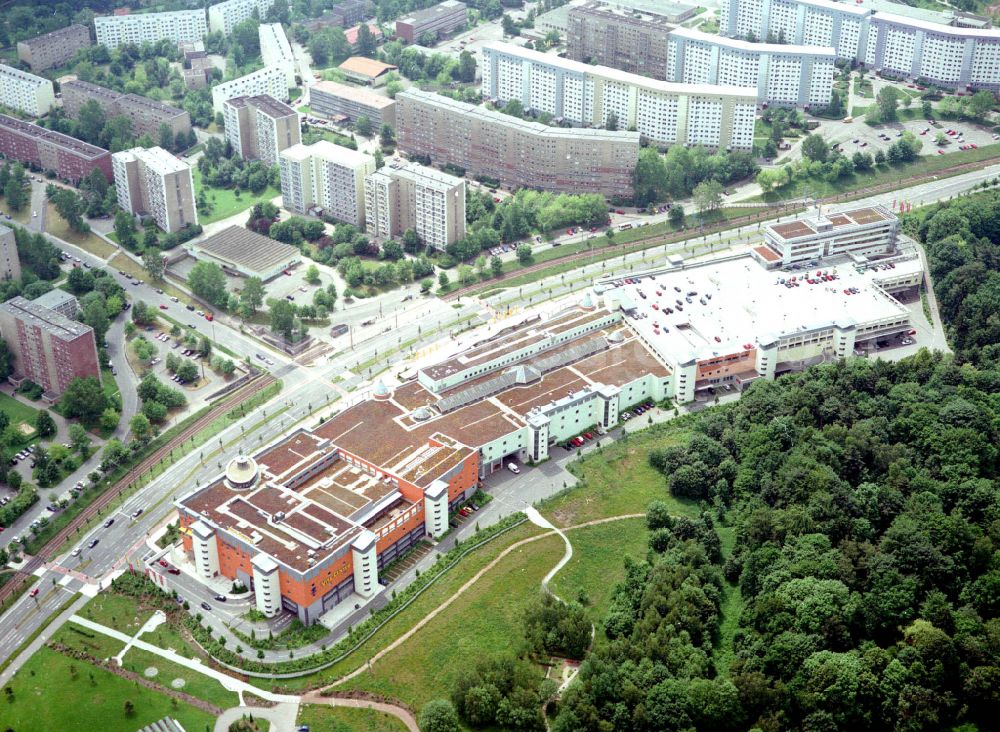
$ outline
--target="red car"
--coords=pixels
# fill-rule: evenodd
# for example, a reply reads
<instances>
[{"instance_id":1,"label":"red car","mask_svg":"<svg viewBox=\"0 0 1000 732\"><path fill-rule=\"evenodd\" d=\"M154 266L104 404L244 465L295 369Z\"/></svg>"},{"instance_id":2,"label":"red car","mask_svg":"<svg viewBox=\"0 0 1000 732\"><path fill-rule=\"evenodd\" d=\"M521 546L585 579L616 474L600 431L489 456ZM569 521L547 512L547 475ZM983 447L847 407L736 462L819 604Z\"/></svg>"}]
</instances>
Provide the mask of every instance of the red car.
<instances>
[{"instance_id":1,"label":"red car","mask_svg":"<svg viewBox=\"0 0 1000 732\"><path fill-rule=\"evenodd\" d=\"M173 575L178 575L180 574L180 570L178 568L174 567L168 567L167 569L168 573L175 574Z\"/></svg>"},{"instance_id":2,"label":"red car","mask_svg":"<svg viewBox=\"0 0 1000 732\"><path fill-rule=\"evenodd\" d=\"M589 433L584 433L583 437L588 441L593 439L593 437L592 433L587 432Z\"/></svg>"},{"instance_id":3,"label":"red car","mask_svg":"<svg viewBox=\"0 0 1000 732\"><path fill-rule=\"evenodd\" d=\"M283 274L286 276L290 276L293 274L287 269L283 271Z\"/></svg>"},{"instance_id":4,"label":"red car","mask_svg":"<svg viewBox=\"0 0 1000 732\"><path fill-rule=\"evenodd\" d=\"M167 305L163 304L160 304L159 307L162 310L166 310L168 309Z\"/></svg>"},{"instance_id":5,"label":"red car","mask_svg":"<svg viewBox=\"0 0 1000 732\"><path fill-rule=\"evenodd\" d=\"M30 598L34 598L38 596L40 589L40 588L35 587L29 594Z\"/></svg>"},{"instance_id":6,"label":"red car","mask_svg":"<svg viewBox=\"0 0 1000 732\"><path fill-rule=\"evenodd\" d=\"M205 316L205 317L208 321L212 321L214 320L214 316L211 312L207 312Z\"/></svg>"},{"instance_id":7,"label":"red car","mask_svg":"<svg viewBox=\"0 0 1000 732\"><path fill-rule=\"evenodd\" d=\"M170 564L164 559L160 559L158 563L161 567L168 568L169 568Z\"/></svg>"}]
</instances>

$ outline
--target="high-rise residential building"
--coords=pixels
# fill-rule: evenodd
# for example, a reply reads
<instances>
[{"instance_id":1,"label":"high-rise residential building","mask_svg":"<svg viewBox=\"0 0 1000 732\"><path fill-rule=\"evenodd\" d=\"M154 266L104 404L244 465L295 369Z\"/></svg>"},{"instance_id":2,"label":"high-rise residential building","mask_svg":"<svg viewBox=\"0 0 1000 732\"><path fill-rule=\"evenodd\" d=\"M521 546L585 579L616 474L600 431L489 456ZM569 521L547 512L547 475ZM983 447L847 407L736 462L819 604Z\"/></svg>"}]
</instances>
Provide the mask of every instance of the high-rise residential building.
<instances>
[{"instance_id":1,"label":"high-rise residential building","mask_svg":"<svg viewBox=\"0 0 1000 732\"><path fill-rule=\"evenodd\" d=\"M920 17L882 11L890 5L878 4L877 9L829 0L724 0L720 8L720 33L727 36L786 43L835 47L838 58L858 62L866 67L890 75L931 83L948 88L1000 90L1000 30L979 26L971 27L953 15L923 13ZM934 22L927 17L939 17L941 22Z\"/></svg>"},{"instance_id":2,"label":"high-rise residential building","mask_svg":"<svg viewBox=\"0 0 1000 732\"><path fill-rule=\"evenodd\" d=\"M367 117L377 130L383 123L396 128L395 100L365 88L328 81L321 81L310 87L310 108L313 115L331 119L344 118L354 123L361 117Z\"/></svg>"},{"instance_id":3,"label":"high-rise residential building","mask_svg":"<svg viewBox=\"0 0 1000 732\"><path fill-rule=\"evenodd\" d=\"M285 72L281 67L273 66L268 66L232 80L220 83L212 87L213 108L214 112L223 112L223 102L229 99L240 96L249 96L268 95L280 101L288 102L289 98L289 87L287 83Z\"/></svg>"},{"instance_id":4,"label":"high-rise residential building","mask_svg":"<svg viewBox=\"0 0 1000 732\"><path fill-rule=\"evenodd\" d=\"M234 26L253 17L255 10L260 21L265 20L267 11L273 6L274 0L225 0L227 1L211 5L208 10L208 27L211 32L220 32L228 36L232 31Z\"/></svg>"},{"instance_id":5,"label":"high-rise residential building","mask_svg":"<svg viewBox=\"0 0 1000 732\"><path fill-rule=\"evenodd\" d=\"M367 233L374 238L387 239L398 236L410 228L416 232L424 245L442 250L448 245L465 237L465 180L422 165L393 161L365 177L365 216Z\"/></svg>"},{"instance_id":6,"label":"high-rise residential building","mask_svg":"<svg viewBox=\"0 0 1000 732\"><path fill-rule=\"evenodd\" d=\"M13 280L20 279L21 272L15 236L15 232L10 228L0 223L0 279L7 280Z\"/></svg>"},{"instance_id":7,"label":"high-rise residential building","mask_svg":"<svg viewBox=\"0 0 1000 732\"><path fill-rule=\"evenodd\" d=\"M299 144L283 150L279 156L283 205L289 211L299 214L317 213L330 216L340 221L361 227L365 225L365 197L364 178L375 170L374 157L324 140L308 146Z\"/></svg>"},{"instance_id":8,"label":"high-rise residential building","mask_svg":"<svg viewBox=\"0 0 1000 732\"><path fill-rule=\"evenodd\" d=\"M290 45L281 23L262 24L258 28L262 60L266 67L275 66L281 68L285 75L285 79L287 87L295 87L296 66Z\"/></svg>"},{"instance_id":9,"label":"high-rise residential building","mask_svg":"<svg viewBox=\"0 0 1000 732\"><path fill-rule=\"evenodd\" d=\"M130 150L114 153L112 159L118 203L121 208L135 215L150 215L164 232L171 233L198 222L194 193L193 179L190 166L159 146L147 149L137 147Z\"/></svg>"},{"instance_id":10,"label":"high-rise residential building","mask_svg":"<svg viewBox=\"0 0 1000 732\"><path fill-rule=\"evenodd\" d=\"M54 87L52 81L4 64L0 64L0 105L13 109L35 117L41 117L48 113L55 103Z\"/></svg>"},{"instance_id":11,"label":"high-rise residential building","mask_svg":"<svg viewBox=\"0 0 1000 732\"><path fill-rule=\"evenodd\" d=\"M16 160L52 172L61 179L76 183L96 169L100 170L110 182L113 178L110 152L106 150L86 143L69 136L0 113L0 154L11 160Z\"/></svg>"},{"instance_id":12,"label":"high-rise residential building","mask_svg":"<svg viewBox=\"0 0 1000 732\"><path fill-rule=\"evenodd\" d=\"M63 98L63 110L69 118L78 119L80 110L87 101L96 101L104 110L106 117L121 116L129 117L132 124L131 130L136 137L148 133L158 141L161 124L166 124L175 138L180 133L187 134L191 129L190 114L186 111L134 93L124 94L87 82L74 79L63 83L61 87Z\"/></svg>"},{"instance_id":13,"label":"high-rise residential building","mask_svg":"<svg viewBox=\"0 0 1000 732\"><path fill-rule=\"evenodd\" d=\"M179 43L187 41L201 41L207 33L207 23L204 9L198 9L153 13L144 13L104 16L94 18L97 43L113 49L125 44L137 44L169 40Z\"/></svg>"},{"instance_id":14,"label":"high-rise residential building","mask_svg":"<svg viewBox=\"0 0 1000 732\"><path fill-rule=\"evenodd\" d=\"M603 66L593 66L501 42L490 42L482 46L481 85L483 96L500 104L516 99L528 110L549 114L555 119L585 126L633 129L659 145L681 144L719 149L752 149L758 93L755 88L700 84L680 84L652 79Z\"/></svg>"},{"instance_id":15,"label":"high-rise residential building","mask_svg":"<svg viewBox=\"0 0 1000 732\"><path fill-rule=\"evenodd\" d=\"M552 127L503 114L486 108L454 100L444 96L411 88L397 94L397 136L399 147L408 154L426 156L438 165L451 164L475 174L495 179L508 186L578 193L588 192L627 197L632 193L632 178L640 148L639 132Z\"/></svg>"},{"instance_id":16,"label":"high-rise residential building","mask_svg":"<svg viewBox=\"0 0 1000 732\"><path fill-rule=\"evenodd\" d=\"M396 36L410 44L419 43L428 34L436 40L465 25L468 19L467 6L458 0L447 0L431 7L415 11L402 18L396 20L395 27Z\"/></svg>"},{"instance_id":17,"label":"high-rise residential building","mask_svg":"<svg viewBox=\"0 0 1000 732\"><path fill-rule=\"evenodd\" d=\"M246 159L259 159L269 166L277 165L279 152L301 142L301 129L298 113L291 107L267 95L249 97L238 97L224 101L224 122L226 139L237 154Z\"/></svg>"},{"instance_id":18,"label":"high-rise residential building","mask_svg":"<svg viewBox=\"0 0 1000 732\"><path fill-rule=\"evenodd\" d=\"M88 27L80 24L74 24L33 38L18 42L17 47L18 58L28 64L33 72L40 72L63 64L72 59L78 50L93 45Z\"/></svg>"},{"instance_id":19,"label":"high-rise residential building","mask_svg":"<svg viewBox=\"0 0 1000 732\"><path fill-rule=\"evenodd\" d=\"M667 81L689 84L714 84L756 88L758 103L822 108L830 105L836 66L835 48L778 44L756 43L709 34L685 28L676 28L668 38L668 61L665 68Z\"/></svg>"},{"instance_id":20,"label":"high-rise residential building","mask_svg":"<svg viewBox=\"0 0 1000 732\"><path fill-rule=\"evenodd\" d=\"M74 379L85 377L101 378L94 332L90 326L67 318L63 315L33 301L18 296L0 304L0 332L14 356L14 382L27 379L42 386L45 400L52 401L62 394Z\"/></svg>"},{"instance_id":21,"label":"high-rise residential building","mask_svg":"<svg viewBox=\"0 0 1000 732\"><path fill-rule=\"evenodd\" d=\"M642 12L593 0L580 5L569 6L566 39L567 57L576 61L597 64L660 79L667 60L667 34L676 27L665 16L650 12Z\"/></svg>"}]
</instances>

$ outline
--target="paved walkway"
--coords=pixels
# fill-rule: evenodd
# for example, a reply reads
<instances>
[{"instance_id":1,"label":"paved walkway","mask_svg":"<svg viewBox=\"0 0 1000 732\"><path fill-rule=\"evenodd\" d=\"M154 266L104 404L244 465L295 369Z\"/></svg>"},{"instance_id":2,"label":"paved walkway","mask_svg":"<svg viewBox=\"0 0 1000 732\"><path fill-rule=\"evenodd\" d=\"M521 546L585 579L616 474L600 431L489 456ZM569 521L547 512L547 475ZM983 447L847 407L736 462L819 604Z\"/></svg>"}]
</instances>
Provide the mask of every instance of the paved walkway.
<instances>
[{"instance_id":1,"label":"paved walkway","mask_svg":"<svg viewBox=\"0 0 1000 732\"><path fill-rule=\"evenodd\" d=\"M296 722L299 704L295 703L283 703L271 708L241 706L228 709L217 718L214 728L214 732L228 732L230 724L235 722L248 715L252 715L254 719L264 719L270 722L272 732L293 732L296 728Z\"/></svg>"},{"instance_id":2,"label":"paved walkway","mask_svg":"<svg viewBox=\"0 0 1000 732\"><path fill-rule=\"evenodd\" d=\"M566 549L564 555L554 567L546 575L542 580L542 586L545 591L557 600L564 603L565 601L549 589L549 584L552 578L566 565L573 555L573 548L571 543L565 533L559 528L553 525L549 520L545 518L531 505L524 511L530 521L541 528L553 531L561 537L565 545Z\"/></svg>"}]
</instances>

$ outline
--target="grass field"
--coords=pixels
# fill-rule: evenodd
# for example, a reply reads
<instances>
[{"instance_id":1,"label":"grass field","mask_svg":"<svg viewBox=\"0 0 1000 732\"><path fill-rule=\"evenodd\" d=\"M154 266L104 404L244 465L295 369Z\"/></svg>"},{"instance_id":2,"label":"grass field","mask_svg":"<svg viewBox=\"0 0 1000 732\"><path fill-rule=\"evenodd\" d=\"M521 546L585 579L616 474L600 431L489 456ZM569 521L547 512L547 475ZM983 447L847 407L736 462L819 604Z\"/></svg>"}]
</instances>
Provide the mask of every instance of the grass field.
<instances>
[{"instance_id":1,"label":"grass field","mask_svg":"<svg viewBox=\"0 0 1000 732\"><path fill-rule=\"evenodd\" d=\"M343 707L332 707L324 705L304 704L299 709L297 724L309 726L311 732L405 732L406 726L395 717L375 710Z\"/></svg>"},{"instance_id":2,"label":"grass field","mask_svg":"<svg viewBox=\"0 0 1000 732\"><path fill-rule=\"evenodd\" d=\"M23 732L49 732L53 730L100 730L104 732L132 732L167 716L173 717L187 730L198 731L211 728L215 721L211 715L183 703L177 702L165 694L136 685L107 671L73 659L48 648L40 648L18 672L9 684L14 695L3 700L3 727ZM128 717L124 711L126 700L132 703L134 711Z\"/></svg>"},{"instance_id":3,"label":"grass field","mask_svg":"<svg viewBox=\"0 0 1000 732\"><path fill-rule=\"evenodd\" d=\"M46 208L45 229L47 233L76 246L100 258L105 260L117 251L115 247L92 232L81 234L70 229L68 223L57 211L53 204L46 202Z\"/></svg>"},{"instance_id":4,"label":"grass field","mask_svg":"<svg viewBox=\"0 0 1000 732\"><path fill-rule=\"evenodd\" d=\"M80 616L92 621L131 635L135 634L152 615L154 611L150 608L142 607L136 598L111 592L102 592L95 597L79 612Z\"/></svg>"},{"instance_id":5,"label":"grass field","mask_svg":"<svg viewBox=\"0 0 1000 732\"><path fill-rule=\"evenodd\" d=\"M229 189L208 187L203 184L200 171L195 165L192 169L196 199L199 192L204 188L206 196L212 205L212 212L206 215L199 214L199 223L203 226L229 217L249 209L256 203L270 200L280 195L280 190L270 187L259 194L254 194L249 191L241 191L240 196L236 197L234 189Z\"/></svg>"},{"instance_id":6,"label":"grass field","mask_svg":"<svg viewBox=\"0 0 1000 732\"><path fill-rule=\"evenodd\" d=\"M715 651L714 657L716 669L720 675L727 675L733 656L733 641L738 627L739 619L744 607L745 602L736 583L727 582L723 589L721 616L718 639L714 647ZM728 558L732 553L736 541L735 530L727 527L721 527L717 530L720 537L724 558Z\"/></svg>"},{"instance_id":7,"label":"grass field","mask_svg":"<svg viewBox=\"0 0 1000 732\"><path fill-rule=\"evenodd\" d=\"M183 688L177 689L224 709L240 705L237 693L225 690L219 682L208 676L191 669L186 668L150 652L132 647L123 658L123 668L142 674L149 668L153 667L157 668L157 675L151 679L167 688L173 688L173 682L178 679L184 680Z\"/></svg>"},{"instance_id":8,"label":"grass field","mask_svg":"<svg viewBox=\"0 0 1000 732\"><path fill-rule=\"evenodd\" d=\"M21 423L25 423L33 428L34 426L38 410L10 396L0 393L0 411L4 412L8 417L12 426L16 426Z\"/></svg>"},{"instance_id":9,"label":"grass field","mask_svg":"<svg viewBox=\"0 0 1000 732\"><path fill-rule=\"evenodd\" d=\"M517 650L522 633L521 616L526 606L540 590L540 581L562 556L564 545L557 536L548 536L514 551L432 621L404 643L373 665L372 670L337 688L365 690L398 698L416 711L433 698L446 697L459 671L477 661Z\"/></svg>"},{"instance_id":10,"label":"grass field","mask_svg":"<svg viewBox=\"0 0 1000 732\"><path fill-rule=\"evenodd\" d=\"M7 222L5 218L4 223L13 223L25 225L30 217L31 212L29 205L25 205L20 211L14 213L4 199L0 199L0 215L11 215L11 221Z\"/></svg>"},{"instance_id":11,"label":"grass field","mask_svg":"<svg viewBox=\"0 0 1000 732\"><path fill-rule=\"evenodd\" d=\"M74 649L85 653L96 658L103 659L114 657L121 651L124 646L122 642L103 634L97 633L70 622L65 624L53 635L52 640Z\"/></svg>"}]
</instances>

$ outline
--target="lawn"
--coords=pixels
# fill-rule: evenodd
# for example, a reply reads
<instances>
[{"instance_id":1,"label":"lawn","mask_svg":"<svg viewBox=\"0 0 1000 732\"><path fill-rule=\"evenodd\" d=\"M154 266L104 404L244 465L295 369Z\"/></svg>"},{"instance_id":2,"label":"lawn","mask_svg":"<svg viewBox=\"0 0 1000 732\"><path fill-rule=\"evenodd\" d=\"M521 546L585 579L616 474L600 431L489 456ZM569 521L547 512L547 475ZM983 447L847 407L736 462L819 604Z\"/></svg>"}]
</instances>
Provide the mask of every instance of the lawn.
<instances>
[{"instance_id":1,"label":"lawn","mask_svg":"<svg viewBox=\"0 0 1000 732\"><path fill-rule=\"evenodd\" d=\"M211 213L204 215L199 212L199 223L203 226L229 217L249 209L256 203L270 200L281 195L279 190L273 187L269 187L260 194L254 194L249 191L241 191L240 196L236 197L234 189L216 188L204 186L199 168L195 165L192 169L196 199L203 187L208 200L212 205Z\"/></svg>"},{"instance_id":2,"label":"lawn","mask_svg":"<svg viewBox=\"0 0 1000 732\"><path fill-rule=\"evenodd\" d=\"M102 659L114 657L123 649L124 643L104 634L95 632L70 622L63 625L52 637L52 642L57 642L78 651L83 652L93 657Z\"/></svg>"},{"instance_id":3,"label":"lawn","mask_svg":"<svg viewBox=\"0 0 1000 732\"><path fill-rule=\"evenodd\" d=\"M153 609L143 606L133 597L112 592L102 592L84 606L79 615L87 619L133 636L153 614Z\"/></svg>"},{"instance_id":4,"label":"lawn","mask_svg":"<svg viewBox=\"0 0 1000 732\"><path fill-rule=\"evenodd\" d=\"M104 732L132 732L167 716L174 718L187 730L211 729L215 719L211 715L158 692L151 690L81 661L77 661L48 648L41 648L18 672L9 684L14 695L3 700L4 727L23 732L49 732L53 730L100 730ZM133 704L133 712L127 716L123 710L127 700Z\"/></svg>"},{"instance_id":5,"label":"lawn","mask_svg":"<svg viewBox=\"0 0 1000 732\"><path fill-rule=\"evenodd\" d=\"M648 465L647 456L651 448L685 443L690 433L686 428L667 422L636 432L630 432L626 439L621 439L587 455L581 460L571 464L570 469L581 481L578 485L544 502L541 508L543 514L561 526L571 526L600 518L629 514L644 513L651 500L664 500L676 513L693 516L698 514L696 502L674 498L668 493L664 476Z\"/></svg>"},{"instance_id":6,"label":"lawn","mask_svg":"<svg viewBox=\"0 0 1000 732\"><path fill-rule=\"evenodd\" d=\"M522 635L521 617L526 606L540 590L540 580L558 561L565 550L562 541L553 535L518 548L435 618L404 643L374 664L371 669L337 688L342 690L359 689L400 699L412 709L418 710L430 700L447 696L459 672L479 660L517 651Z\"/></svg>"},{"instance_id":7,"label":"lawn","mask_svg":"<svg viewBox=\"0 0 1000 732\"><path fill-rule=\"evenodd\" d=\"M71 230L67 222L57 211L54 205L47 201L46 206L45 230L49 234L78 247L104 260L112 256L118 249L92 232L82 234Z\"/></svg>"},{"instance_id":8,"label":"lawn","mask_svg":"<svg viewBox=\"0 0 1000 732\"><path fill-rule=\"evenodd\" d=\"M10 396L0 393L0 411L4 412L8 417L11 425L15 427L21 423L25 423L33 428L34 427L38 410Z\"/></svg>"},{"instance_id":9,"label":"lawn","mask_svg":"<svg viewBox=\"0 0 1000 732\"><path fill-rule=\"evenodd\" d=\"M26 225L31 213L29 205L25 205L21 210L14 212L9 206L4 199L0 199L0 215L11 215L11 222L4 219L4 223L10 224L14 223L24 225Z\"/></svg>"},{"instance_id":10,"label":"lawn","mask_svg":"<svg viewBox=\"0 0 1000 732\"><path fill-rule=\"evenodd\" d=\"M119 252L109 261L109 265L115 269L123 271L131 277L147 281L149 277L148 273L142 265L123 252ZM184 303L194 303L190 296L168 281L154 283L147 282L147 285L161 288L168 296L176 297ZM133 289L133 294L141 300L141 289Z\"/></svg>"},{"instance_id":11,"label":"lawn","mask_svg":"<svg viewBox=\"0 0 1000 732\"><path fill-rule=\"evenodd\" d=\"M234 692L225 690L220 682L206 675L172 662L153 653L133 647L123 657L123 668L143 675L148 668L155 667L158 673L151 680L168 688L177 688L174 683L178 679L184 681L179 690L224 709L239 706L239 696Z\"/></svg>"},{"instance_id":12,"label":"lawn","mask_svg":"<svg viewBox=\"0 0 1000 732\"><path fill-rule=\"evenodd\" d=\"M404 732L407 728L397 717L375 710L345 707L334 707L316 704L302 704L299 709L297 724L308 726L312 732Z\"/></svg>"},{"instance_id":13,"label":"lawn","mask_svg":"<svg viewBox=\"0 0 1000 732\"><path fill-rule=\"evenodd\" d=\"M723 589L721 615L718 638L714 646L715 652L714 657L716 670L721 675L728 675L730 664L733 658L734 639L745 603L737 583L727 582ZM728 527L720 527L718 531L722 547L723 556L728 559L731 555L736 541L735 530Z\"/></svg>"}]
</instances>

